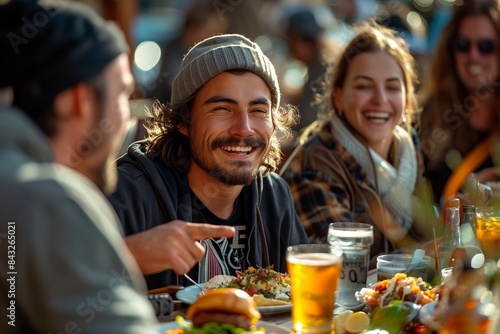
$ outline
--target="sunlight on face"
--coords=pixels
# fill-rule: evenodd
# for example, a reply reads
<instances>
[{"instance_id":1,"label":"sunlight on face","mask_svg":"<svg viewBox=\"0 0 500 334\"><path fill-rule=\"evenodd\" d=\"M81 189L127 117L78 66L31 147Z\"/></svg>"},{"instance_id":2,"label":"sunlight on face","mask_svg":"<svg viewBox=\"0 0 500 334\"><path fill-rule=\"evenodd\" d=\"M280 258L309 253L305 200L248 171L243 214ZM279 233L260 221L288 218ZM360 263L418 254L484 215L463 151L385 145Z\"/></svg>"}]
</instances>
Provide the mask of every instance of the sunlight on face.
<instances>
[{"instance_id":1,"label":"sunlight on face","mask_svg":"<svg viewBox=\"0 0 500 334\"><path fill-rule=\"evenodd\" d=\"M117 151L124 137L125 126L130 117L129 101L129 97L132 91L134 80L129 68L127 55L121 55L114 61L107 66L104 72L106 83L106 93L103 104L95 107L104 109L95 113L102 116L97 122L96 127L89 132L92 136L92 144L95 148L95 152L89 159L88 168L92 179L104 193L108 194L115 190L117 177L116 166L115 162Z\"/></svg>"},{"instance_id":2,"label":"sunlight on face","mask_svg":"<svg viewBox=\"0 0 500 334\"><path fill-rule=\"evenodd\" d=\"M273 134L273 127L271 115L271 96L270 89L262 78L252 72L238 73L224 72L209 80L199 91L194 101L191 117L192 123L189 128L180 131L189 137L192 159L192 163L189 174L199 171L224 184L231 185L243 185L248 184L254 179L263 160L269 150L270 139Z\"/></svg>"}]
</instances>

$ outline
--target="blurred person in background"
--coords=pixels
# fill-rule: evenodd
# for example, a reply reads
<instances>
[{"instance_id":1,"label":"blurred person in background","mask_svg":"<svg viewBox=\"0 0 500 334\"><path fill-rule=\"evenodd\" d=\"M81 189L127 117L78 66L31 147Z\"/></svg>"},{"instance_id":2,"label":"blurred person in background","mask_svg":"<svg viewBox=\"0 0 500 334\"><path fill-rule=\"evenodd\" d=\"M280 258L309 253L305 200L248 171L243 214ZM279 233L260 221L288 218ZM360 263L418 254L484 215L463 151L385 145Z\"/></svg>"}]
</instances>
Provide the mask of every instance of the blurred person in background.
<instances>
[{"instance_id":1,"label":"blurred person in background","mask_svg":"<svg viewBox=\"0 0 500 334\"><path fill-rule=\"evenodd\" d=\"M497 134L500 112L500 94L499 90L500 70L500 14L498 0L469 0L455 6L451 19L442 34L430 63L427 77L423 82L423 109L419 129L425 166L425 176L431 182L436 202L440 202L457 192L461 191L463 183L470 174L474 172L479 182L498 180L500 175L498 155L498 139Z\"/></svg>"},{"instance_id":2,"label":"blurred person in background","mask_svg":"<svg viewBox=\"0 0 500 334\"><path fill-rule=\"evenodd\" d=\"M191 5L191 8L187 9L185 16L183 25L178 35L168 42L162 49L161 69L158 77L152 85L153 87L145 95L154 99L158 99L162 103L169 102L173 80L179 71L183 57L192 46L210 36L227 32L229 21L220 18L213 4L196 3Z\"/></svg>"},{"instance_id":3,"label":"blurred person in background","mask_svg":"<svg viewBox=\"0 0 500 334\"><path fill-rule=\"evenodd\" d=\"M413 59L404 40L396 36L394 31L373 22L357 26L357 33L342 52L333 70L333 78L323 95L324 113L321 117L320 130L294 152L281 174L290 184L296 209L311 242L326 242L330 222L352 221L368 223L374 227L374 243L371 249L371 257L399 249L410 251L421 246L421 242L431 239L425 233L428 227L417 224L413 215L414 193L422 178L422 165L417 136L410 127L417 107L414 89L416 78Z\"/></svg>"},{"instance_id":4,"label":"blurred person in background","mask_svg":"<svg viewBox=\"0 0 500 334\"><path fill-rule=\"evenodd\" d=\"M0 222L1 269L0 306L4 313L0 326L0 333L104 333L155 334L156 321L153 309L145 297L145 284L138 267L123 241L119 221L104 194L112 192L116 184L115 150L121 139L124 124L129 116L128 100L134 84L127 56L128 48L122 34L115 25L105 22L87 6L62 2L41 2L16 0L0 4L0 104Z\"/></svg>"},{"instance_id":5,"label":"blurred person in background","mask_svg":"<svg viewBox=\"0 0 500 334\"><path fill-rule=\"evenodd\" d=\"M70 0L68 1L83 3L91 8L105 19L114 21L123 33L131 51L135 49L135 43L133 37L133 29L134 21L138 12L140 0L122 0L118 1L114 0ZM133 52L131 52L128 59L133 62Z\"/></svg>"},{"instance_id":6,"label":"blurred person in background","mask_svg":"<svg viewBox=\"0 0 500 334\"><path fill-rule=\"evenodd\" d=\"M305 65L307 70L305 83L300 89L284 97L288 103L297 106L299 110L300 118L298 125L294 127L294 132L298 133L317 119L317 108L313 105L315 92L325 79L324 77L327 71L327 67L333 64L340 48L324 37L324 29L319 25L311 8L303 6L291 11L288 18L286 27L285 36L291 58L301 61Z\"/></svg>"},{"instance_id":7,"label":"blurred person in background","mask_svg":"<svg viewBox=\"0 0 500 334\"><path fill-rule=\"evenodd\" d=\"M378 12L378 0L326 0L325 5L332 11L334 18L327 23L325 34L328 39L339 45L344 46L351 40L355 33L353 25L365 22L376 16Z\"/></svg>"},{"instance_id":8,"label":"blurred person in background","mask_svg":"<svg viewBox=\"0 0 500 334\"><path fill-rule=\"evenodd\" d=\"M431 15L428 19L427 52L430 54L434 54L436 50L436 46L444 28L448 22L451 16L452 8L445 6L441 2L437 1L438 2L433 2L432 9L430 12Z\"/></svg>"},{"instance_id":9,"label":"blurred person in background","mask_svg":"<svg viewBox=\"0 0 500 334\"><path fill-rule=\"evenodd\" d=\"M376 15L378 2L377 0L330 0L328 1L333 9L336 16L338 18L350 25L354 25L359 24L365 22L369 20Z\"/></svg>"}]
</instances>

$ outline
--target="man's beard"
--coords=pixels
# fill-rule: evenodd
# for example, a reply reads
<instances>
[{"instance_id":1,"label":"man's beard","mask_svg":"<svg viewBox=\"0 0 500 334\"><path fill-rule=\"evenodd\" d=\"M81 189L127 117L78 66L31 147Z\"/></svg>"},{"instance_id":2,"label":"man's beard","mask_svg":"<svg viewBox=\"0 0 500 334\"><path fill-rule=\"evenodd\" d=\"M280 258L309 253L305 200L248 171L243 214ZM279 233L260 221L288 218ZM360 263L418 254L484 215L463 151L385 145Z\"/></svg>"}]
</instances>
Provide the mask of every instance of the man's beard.
<instances>
[{"instance_id":1,"label":"man's beard","mask_svg":"<svg viewBox=\"0 0 500 334\"><path fill-rule=\"evenodd\" d=\"M101 191L107 196L111 195L116 189L117 183L117 171L116 162L113 154L110 155L105 162L99 169L95 171L96 179L96 184Z\"/></svg>"},{"instance_id":2,"label":"man's beard","mask_svg":"<svg viewBox=\"0 0 500 334\"><path fill-rule=\"evenodd\" d=\"M247 185L251 183L255 178L258 171L258 167L248 172L241 171L241 168L245 168L245 163L240 162L236 162L236 165L242 165L239 169L237 166L235 171L229 171L220 166L215 166L210 170L204 166L200 165L209 175L218 181L226 185Z\"/></svg>"},{"instance_id":3,"label":"man's beard","mask_svg":"<svg viewBox=\"0 0 500 334\"><path fill-rule=\"evenodd\" d=\"M229 166L234 168L229 170L216 162L211 157L207 157L207 154L203 155L194 143L190 142L192 157L193 162L194 162L208 174L216 180L225 185L248 185L254 180L258 173L259 166L252 167L252 162L246 161L235 161L230 163ZM215 140L211 145L211 152L214 151L224 145L231 146L239 144L243 141L247 145L252 147L265 148L265 143L261 140L252 138L244 140L234 139L225 139Z\"/></svg>"},{"instance_id":4,"label":"man's beard","mask_svg":"<svg viewBox=\"0 0 500 334\"><path fill-rule=\"evenodd\" d=\"M116 189L118 180L118 176L116 160L120 152L119 152L126 137L127 131L126 127L124 125L114 136L110 134L104 134L101 145L95 149L106 149L108 141L113 141L109 152L107 152L105 161L99 164L92 170L93 180L99 189L107 196L112 194Z\"/></svg>"}]
</instances>

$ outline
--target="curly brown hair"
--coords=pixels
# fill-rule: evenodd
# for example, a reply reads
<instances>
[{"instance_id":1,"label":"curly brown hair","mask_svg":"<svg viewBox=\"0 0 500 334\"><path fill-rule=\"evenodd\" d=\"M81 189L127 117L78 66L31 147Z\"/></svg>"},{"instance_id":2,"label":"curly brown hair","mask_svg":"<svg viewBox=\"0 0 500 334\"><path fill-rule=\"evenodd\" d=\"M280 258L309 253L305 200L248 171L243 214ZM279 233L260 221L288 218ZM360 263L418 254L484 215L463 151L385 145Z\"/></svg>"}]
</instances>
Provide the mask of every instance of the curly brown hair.
<instances>
[{"instance_id":1,"label":"curly brown hair","mask_svg":"<svg viewBox=\"0 0 500 334\"><path fill-rule=\"evenodd\" d=\"M191 122L191 113L193 102L198 91L176 105L166 104L162 104L156 100L149 112L150 117L146 125L148 137L147 152L153 158L159 158L169 167L186 171L188 170L191 162L191 155L188 138L178 130L181 125L189 126ZM298 119L298 112L296 108L290 105L279 106L273 103L272 108L272 120L274 127L274 132L269 142L270 150L261 163L261 171L264 176L269 173L277 170L282 159L281 142L291 137L291 127L297 123ZM249 72L245 70L231 70L227 72L235 74ZM278 101L277 96L271 96L272 101Z\"/></svg>"},{"instance_id":2,"label":"curly brown hair","mask_svg":"<svg viewBox=\"0 0 500 334\"><path fill-rule=\"evenodd\" d=\"M415 67L415 60L409 51L408 46L402 38L397 36L395 31L391 29L378 24L374 21L369 21L355 27L357 33L351 40L340 55L333 71L332 83L330 92L333 96L334 87L343 87L349 66L353 59L360 54L370 52L384 51L395 59L402 71L404 83L406 91L406 109L404 114L406 127L409 131L419 109L415 91L415 86L418 82ZM335 112L335 106L333 105L333 109Z\"/></svg>"}]
</instances>

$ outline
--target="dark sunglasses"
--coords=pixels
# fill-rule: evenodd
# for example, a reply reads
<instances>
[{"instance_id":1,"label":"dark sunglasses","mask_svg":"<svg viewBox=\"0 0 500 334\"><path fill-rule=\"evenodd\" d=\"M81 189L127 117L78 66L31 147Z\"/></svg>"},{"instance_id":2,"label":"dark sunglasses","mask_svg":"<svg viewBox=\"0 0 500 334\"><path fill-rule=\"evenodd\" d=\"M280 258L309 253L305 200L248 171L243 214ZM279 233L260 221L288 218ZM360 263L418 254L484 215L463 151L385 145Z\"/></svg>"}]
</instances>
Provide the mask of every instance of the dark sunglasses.
<instances>
[{"instance_id":1,"label":"dark sunglasses","mask_svg":"<svg viewBox=\"0 0 500 334\"><path fill-rule=\"evenodd\" d=\"M480 39L475 43L480 53L484 55L489 55L493 54L496 50L496 46L494 41L490 39ZM462 53L468 53L471 48L471 40L461 36L457 37L456 50Z\"/></svg>"}]
</instances>

